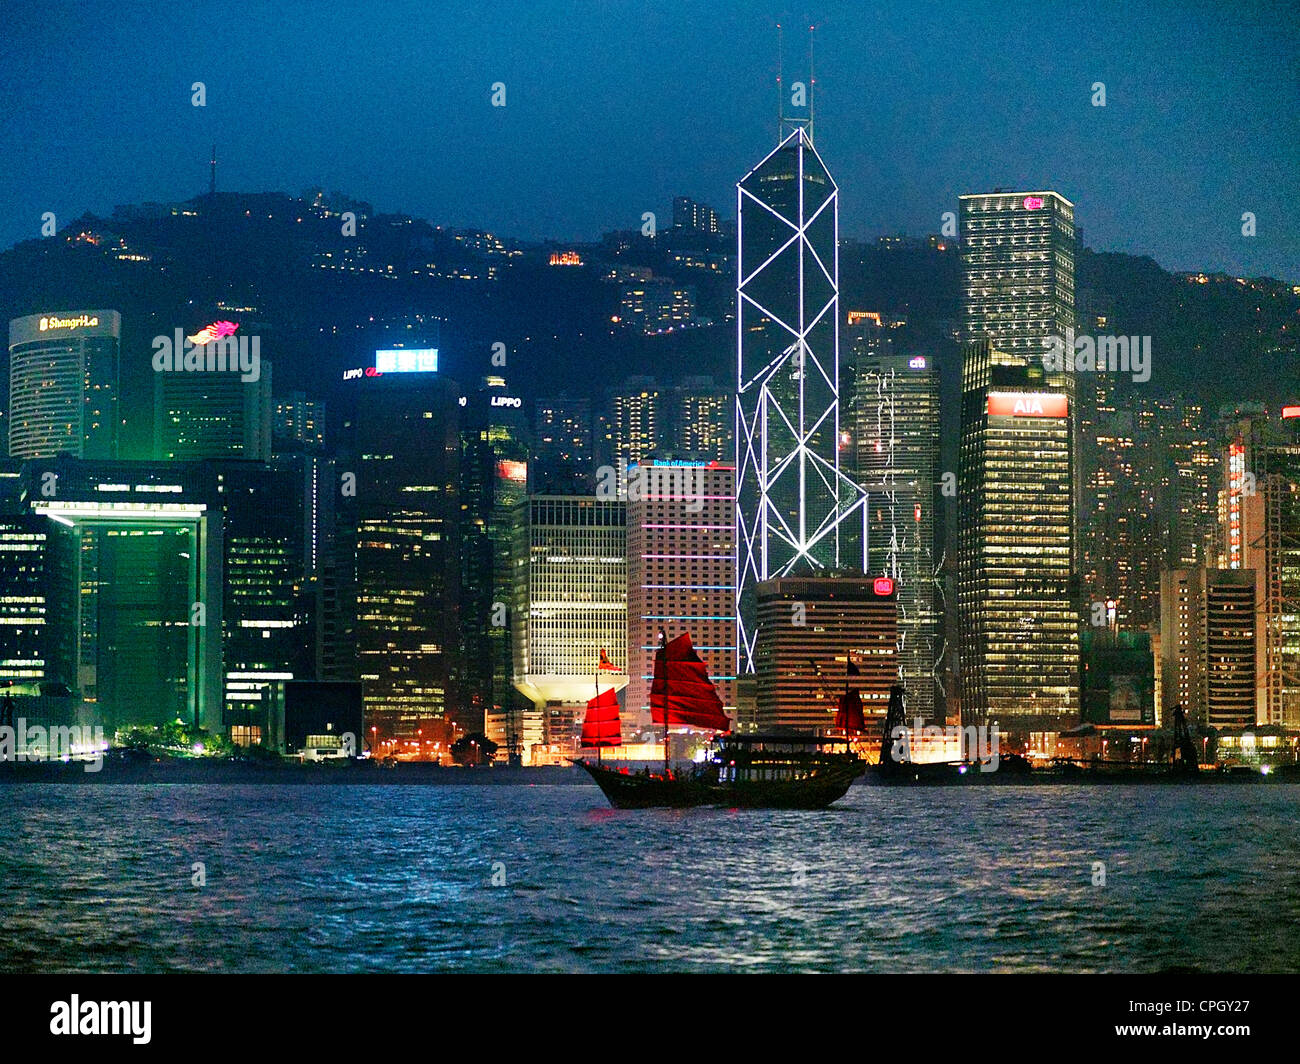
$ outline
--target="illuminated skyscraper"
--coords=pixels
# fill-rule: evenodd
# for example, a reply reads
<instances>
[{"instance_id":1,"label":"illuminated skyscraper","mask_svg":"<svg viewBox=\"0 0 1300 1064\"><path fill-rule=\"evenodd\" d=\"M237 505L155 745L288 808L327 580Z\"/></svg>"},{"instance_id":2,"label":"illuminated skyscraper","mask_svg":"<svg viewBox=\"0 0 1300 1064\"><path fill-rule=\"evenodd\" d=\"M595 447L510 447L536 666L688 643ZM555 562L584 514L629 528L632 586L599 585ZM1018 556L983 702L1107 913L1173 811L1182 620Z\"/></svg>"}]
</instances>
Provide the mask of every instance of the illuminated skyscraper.
<instances>
[{"instance_id":1,"label":"illuminated skyscraper","mask_svg":"<svg viewBox=\"0 0 1300 1064\"><path fill-rule=\"evenodd\" d=\"M799 124L738 185L738 261L737 516L739 673L753 673L757 617L756 584L767 579L847 567L865 570L865 494L841 471L838 387L838 274L837 189L813 145L808 126Z\"/></svg>"},{"instance_id":2,"label":"illuminated skyscraper","mask_svg":"<svg viewBox=\"0 0 1300 1064\"><path fill-rule=\"evenodd\" d=\"M708 461L716 461L731 466L735 456L734 434L735 420L734 392L715 384L711 376L692 376L684 379L672 393L672 448L686 457Z\"/></svg>"},{"instance_id":3,"label":"illuminated skyscraper","mask_svg":"<svg viewBox=\"0 0 1300 1064\"><path fill-rule=\"evenodd\" d=\"M1068 395L1046 387L1041 369L997 362L1001 355L984 344L986 357L968 360L968 370L983 363L993 377L989 386L965 390L958 482L958 579L963 715L972 722L997 722L1007 731L1049 731L1076 724L1079 707L1078 613L1072 592L1071 459Z\"/></svg>"},{"instance_id":4,"label":"illuminated skyscraper","mask_svg":"<svg viewBox=\"0 0 1300 1064\"><path fill-rule=\"evenodd\" d=\"M461 453L461 605L458 716L466 732L483 730L487 714L510 711L512 702L521 698L514 689L509 614L520 606L513 596L515 585L513 560L516 513L527 497L528 447L524 413L518 396L511 393L503 376L487 376L481 388L462 398Z\"/></svg>"},{"instance_id":5,"label":"illuminated skyscraper","mask_svg":"<svg viewBox=\"0 0 1300 1064\"><path fill-rule=\"evenodd\" d=\"M267 742L270 687L275 684L316 679L321 649L319 643L323 616L320 579L323 557L331 548L333 497L339 482L331 463L310 454L281 455L267 464L239 461L205 463L223 508L223 649L225 685L222 721L236 743Z\"/></svg>"},{"instance_id":6,"label":"illuminated skyscraper","mask_svg":"<svg viewBox=\"0 0 1300 1064\"><path fill-rule=\"evenodd\" d=\"M1079 616L1076 590L1078 489L1074 375L1071 369L1044 368L1044 355L1053 341L1072 356L1075 332L1073 205L1055 192L962 195L960 203L964 338L958 492L958 600L962 711L969 722L997 721L1005 730L1046 731L1076 724L1079 711Z\"/></svg>"},{"instance_id":7,"label":"illuminated skyscraper","mask_svg":"<svg viewBox=\"0 0 1300 1064\"><path fill-rule=\"evenodd\" d=\"M72 547L59 525L45 517L30 513L0 515L0 682L22 684L46 682L75 683L71 668L71 621L64 616L75 603L67 570L74 562Z\"/></svg>"},{"instance_id":8,"label":"illuminated skyscraper","mask_svg":"<svg viewBox=\"0 0 1300 1064\"><path fill-rule=\"evenodd\" d=\"M113 309L35 314L10 321L9 416L9 455L14 458L42 458L64 453L78 458L115 458L117 441L120 314Z\"/></svg>"},{"instance_id":9,"label":"illuminated skyscraper","mask_svg":"<svg viewBox=\"0 0 1300 1064\"><path fill-rule=\"evenodd\" d=\"M629 723L648 729L651 722L649 696L659 629L671 638L688 631L731 718L736 716L734 695L735 633L734 467L719 462L643 462L632 472L637 491L630 491L627 503L628 598L628 684L624 715Z\"/></svg>"},{"instance_id":10,"label":"illuminated skyscraper","mask_svg":"<svg viewBox=\"0 0 1300 1064\"><path fill-rule=\"evenodd\" d=\"M930 721L935 711L936 675L944 657L939 624L935 521L940 442L939 373L926 355L864 355L856 360L851 414L848 419L855 480L872 494L869 533L869 572L890 577L897 585L900 678L907 690L909 714Z\"/></svg>"},{"instance_id":11,"label":"illuminated skyscraper","mask_svg":"<svg viewBox=\"0 0 1300 1064\"><path fill-rule=\"evenodd\" d=\"M272 422L271 367L269 360L261 360L257 380L244 381L238 372L221 371L155 372L155 436L156 458L165 459L239 458L266 461L271 457Z\"/></svg>"},{"instance_id":12,"label":"illuminated skyscraper","mask_svg":"<svg viewBox=\"0 0 1300 1064\"><path fill-rule=\"evenodd\" d=\"M575 738L587 700L593 697L600 652L604 649L616 670L600 674L602 687L626 685L627 605L626 502L585 497L534 496L527 501L515 577L527 585L521 609L512 610L516 686L535 706L519 723L525 764L537 762L543 751L531 749L538 744L561 746ZM555 750L556 757L574 750ZM488 733L498 743L502 738Z\"/></svg>"},{"instance_id":13,"label":"illuminated skyscraper","mask_svg":"<svg viewBox=\"0 0 1300 1064\"><path fill-rule=\"evenodd\" d=\"M590 399L561 395L536 400L534 409L533 436L532 491L541 494L562 494L574 491L591 491L593 484L592 411Z\"/></svg>"},{"instance_id":14,"label":"illuminated skyscraper","mask_svg":"<svg viewBox=\"0 0 1300 1064\"><path fill-rule=\"evenodd\" d=\"M1263 619L1257 615L1257 573L1248 569L1215 569L1203 567L1165 571L1161 578L1161 676L1163 713L1166 723L1175 705L1182 705L1192 723L1201 727L1248 727L1261 722L1265 709L1265 689L1258 681L1260 666L1265 659Z\"/></svg>"},{"instance_id":15,"label":"illuminated skyscraper","mask_svg":"<svg viewBox=\"0 0 1300 1064\"><path fill-rule=\"evenodd\" d=\"M602 452L603 460L621 470L643 458L653 456L662 444L665 427L665 395L654 378L639 376L629 378L609 393L605 416Z\"/></svg>"},{"instance_id":16,"label":"illuminated skyscraper","mask_svg":"<svg viewBox=\"0 0 1300 1064\"><path fill-rule=\"evenodd\" d=\"M458 387L433 373L396 373L369 379L359 400L356 432L357 594L356 642L360 676L363 683L367 728L378 727L378 737L416 738L417 733L438 734L455 702L454 677L459 635L457 624L460 592Z\"/></svg>"},{"instance_id":17,"label":"illuminated skyscraper","mask_svg":"<svg viewBox=\"0 0 1300 1064\"><path fill-rule=\"evenodd\" d=\"M58 597L66 620L71 660L64 679L105 730L133 724L163 724L177 719L218 732L224 725L222 700L223 616L223 498L209 467L201 463L94 461L62 457L29 461L22 466L28 507L46 522L46 534L64 537L69 563ZM54 473L57 492L49 497L40 490L47 473Z\"/></svg>"},{"instance_id":18,"label":"illuminated skyscraper","mask_svg":"<svg viewBox=\"0 0 1300 1064\"><path fill-rule=\"evenodd\" d=\"M1255 600L1260 625L1259 723L1300 728L1300 407L1287 407L1280 419L1261 412L1244 416L1230 429L1223 456L1224 568L1254 571L1256 577Z\"/></svg>"},{"instance_id":19,"label":"illuminated skyscraper","mask_svg":"<svg viewBox=\"0 0 1300 1064\"><path fill-rule=\"evenodd\" d=\"M999 350L1042 364L1045 337L1058 337L1072 353L1076 321L1074 279L1075 236L1074 205L1054 191L962 195L960 201L964 341L993 340ZM1048 384L1073 396L1073 374L1063 373L1048 380Z\"/></svg>"}]
</instances>

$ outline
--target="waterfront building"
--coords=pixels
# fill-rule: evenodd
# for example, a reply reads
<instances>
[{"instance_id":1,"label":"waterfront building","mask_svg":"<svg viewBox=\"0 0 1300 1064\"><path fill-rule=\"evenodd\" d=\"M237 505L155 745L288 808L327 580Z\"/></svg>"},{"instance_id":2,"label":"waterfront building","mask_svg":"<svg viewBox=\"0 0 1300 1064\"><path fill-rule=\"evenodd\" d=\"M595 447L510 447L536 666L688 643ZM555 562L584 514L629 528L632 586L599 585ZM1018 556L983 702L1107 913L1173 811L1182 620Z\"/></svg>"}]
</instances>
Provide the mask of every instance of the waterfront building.
<instances>
[{"instance_id":1,"label":"waterfront building","mask_svg":"<svg viewBox=\"0 0 1300 1064\"><path fill-rule=\"evenodd\" d=\"M519 608L511 610L515 687L533 706L514 721L525 764L536 764L546 756L545 747L569 747L578 734L563 732L564 722L580 727L582 709L593 694L602 649L613 667L601 673L601 685L620 689L627 685L628 604L627 503L618 499L603 499L580 496L532 496L520 508L519 554L515 557L515 579L520 581ZM504 716L494 727L502 728L511 724ZM498 736L490 732L488 738L500 744Z\"/></svg>"},{"instance_id":2,"label":"waterfront building","mask_svg":"<svg viewBox=\"0 0 1300 1064\"><path fill-rule=\"evenodd\" d=\"M1069 396L1046 385L1041 368L1016 364L985 342L979 357L968 357L960 455L958 475L958 601L963 714L971 723L998 723L1004 732L1047 732L1074 726L1079 716L1079 620L1071 589L1073 557Z\"/></svg>"},{"instance_id":3,"label":"waterfront building","mask_svg":"<svg viewBox=\"0 0 1300 1064\"><path fill-rule=\"evenodd\" d=\"M621 689L627 683L627 538L625 501L577 496L532 496L522 508L520 545L523 553L516 558L515 579L522 581L523 601L511 614L516 687L534 706L515 722L525 764L538 762L548 746L569 747L577 738L563 731L565 721L580 726L580 710L593 695L602 650L614 668L601 673L601 685ZM493 725L500 729L510 722L503 720ZM501 742L491 731L488 738Z\"/></svg>"},{"instance_id":4,"label":"waterfront building","mask_svg":"<svg viewBox=\"0 0 1300 1064\"><path fill-rule=\"evenodd\" d=\"M25 510L44 522L47 538L63 537L57 549L67 561L56 597L69 608L60 612L55 643L67 647L70 660L64 680L106 732L130 724L156 725L178 720L219 733L222 729L223 511L209 469L202 464L79 460L65 456L25 462L22 471ZM52 496L41 490L48 474L55 476L58 492Z\"/></svg>"},{"instance_id":5,"label":"waterfront building","mask_svg":"<svg viewBox=\"0 0 1300 1064\"><path fill-rule=\"evenodd\" d=\"M446 730L455 701L455 661L459 640L460 566L459 547L460 501L459 386L433 372L409 371L364 379L356 417L355 474L357 620L356 639L359 674L363 683L367 724L382 739L414 739L423 731Z\"/></svg>"},{"instance_id":6,"label":"waterfront building","mask_svg":"<svg viewBox=\"0 0 1300 1064\"><path fill-rule=\"evenodd\" d=\"M1200 727L1250 727L1266 712L1263 687L1258 681L1258 663L1263 660L1263 637L1256 613L1256 572L1248 569L1210 569L1198 567L1167 571L1162 577L1160 642L1161 648L1161 704L1164 723L1175 705L1183 705L1190 721Z\"/></svg>"},{"instance_id":7,"label":"waterfront building","mask_svg":"<svg viewBox=\"0 0 1300 1064\"><path fill-rule=\"evenodd\" d=\"M790 726L807 729L831 728L838 696L850 682L859 692L868 721L882 721L888 706L890 688L898 682L897 603L893 579L845 572L812 577L794 576L763 581L757 586L758 623L756 645L756 729ZM850 663L859 673L850 679L847 675Z\"/></svg>"},{"instance_id":8,"label":"waterfront building","mask_svg":"<svg viewBox=\"0 0 1300 1064\"><path fill-rule=\"evenodd\" d=\"M521 607L514 570L517 511L527 498L528 466L528 433L521 399L510 391L504 376L487 376L478 390L462 398L460 477L461 597L457 719L467 733L484 731L486 714L507 711L520 697L513 686L513 668L509 613Z\"/></svg>"},{"instance_id":9,"label":"waterfront building","mask_svg":"<svg viewBox=\"0 0 1300 1064\"><path fill-rule=\"evenodd\" d=\"M1263 412L1248 413L1229 426L1222 455L1223 561L1225 568L1255 571L1257 579L1255 595L1258 606L1262 654L1259 678L1262 703L1259 723L1300 728L1300 408L1290 407L1279 417Z\"/></svg>"},{"instance_id":10,"label":"waterfront building","mask_svg":"<svg viewBox=\"0 0 1300 1064\"><path fill-rule=\"evenodd\" d=\"M972 723L998 722L1005 731L1046 732L1077 723L1079 710L1079 611L1075 590L1079 496L1074 372L1043 363L1051 342L1072 355L1075 335L1073 205L1055 192L968 194L960 198L964 338L958 492L958 613L963 715Z\"/></svg>"},{"instance_id":11,"label":"waterfront building","mask_svg":"<svg viewBox=\"0 0 1300 1064\"><path fill-rule=\"evenodd\" d=\"M623 721L633 729L650 731L650 697L654 660L661 629L669 639L688 631L729 716L735 719L735 616L734 465L719 463L644 459L630 472L627 505L627 636L628 685L625 692Z\"/></svg>"},{"instance_id":12,"label":"waterfront building","mask_svg":"<svg viewBox=\"0 0 1300 1064\"><path fill-rule=\"evenodd\" d=\"M945 653L940 631L939 591L935 542L940 441L939 374L931 359L924 355L877 354L867 351L854 361L850 413L846 420L854 480L870 494L868 556L869 571L893 578L897 587L900 678L909 694L909 712L929 722L936 714L937 675Z\"/></svg>"},{"instance_id":13,"label":"waterfront building","mask_svg":"<svg viewBox=\"0 0 1300 1064\"><path fill-rule=\"evenodd\" d=\"M222 513L224 729L241 746L264 742L271 726L268 689L272 684L318 680L323 653L321 645L323 611L321 574L331 550L333 507L336 480L332 464L309 454L279 456L268 463L229 461L211 463L210 469Z\"/></svg>"},{"instance_id":14,"label":"waterfront building","mask_svg":"<svg viewBox=\"0 0 1300 1064\"><path fill-rule=\"evenodd\" d=\"M1145 632L1119 631L1104 627L1096 629L1085 628L1081 634L1081 720L1099 729L1116 728L1131 730L1156 727L1156 704L1154 662L1150 635Z\"/></svg>"},{"instance_id":15,"label":"waterfront building","mask_svg":"<svg viewBox=\"0 0 1300 1064\"><path fill-rule=\"evenodd\" d=\"M76 603L71 594L70 566L75 562L69 539L60 525L43 516L27 512L0 514L0 683L24 685L76 683L72 673L72 630L67 615Z\"/></svg>"}]
</instances>

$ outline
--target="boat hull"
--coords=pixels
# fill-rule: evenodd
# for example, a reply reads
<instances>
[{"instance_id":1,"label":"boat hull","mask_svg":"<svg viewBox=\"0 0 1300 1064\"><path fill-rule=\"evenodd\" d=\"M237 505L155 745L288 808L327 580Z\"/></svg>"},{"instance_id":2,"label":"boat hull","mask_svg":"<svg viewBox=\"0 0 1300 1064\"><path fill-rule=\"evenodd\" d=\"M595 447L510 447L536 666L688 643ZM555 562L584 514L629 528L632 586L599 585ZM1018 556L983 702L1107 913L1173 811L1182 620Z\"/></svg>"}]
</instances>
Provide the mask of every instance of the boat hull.
<instances>
[{"instance_id":1,"label":"boat hull","mask_svg":"<svg viewBox=\"0 0 1300 1064\"><path fill-rule=\"evenodd\" d=\"M577 759L573 763L584 769L602 791L613 807L623 809L650 808L684 808L705 806L737 808L824 809L843 796L865 767L860 764L850 763L820 767L808 777L795 781L743 781L720 783L686 777L665 779L660 775L632 774Z\"/></svg>"}]
</instances>

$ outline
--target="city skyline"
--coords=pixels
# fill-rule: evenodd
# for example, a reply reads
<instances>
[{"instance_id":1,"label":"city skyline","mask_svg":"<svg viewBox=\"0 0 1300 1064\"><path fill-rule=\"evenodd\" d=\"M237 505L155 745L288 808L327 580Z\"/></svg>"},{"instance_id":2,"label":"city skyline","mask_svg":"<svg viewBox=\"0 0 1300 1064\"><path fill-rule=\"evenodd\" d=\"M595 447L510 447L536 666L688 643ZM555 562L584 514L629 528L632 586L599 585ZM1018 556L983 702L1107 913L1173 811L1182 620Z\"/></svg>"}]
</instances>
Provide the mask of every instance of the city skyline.
<instances>
[{"instance_id":1,"label":"city skyline","mask_svg":"<svg viewBox=\"0 0 1300 1064\"><path fill-rule=\"evenodd\" d=\"M197 0L192 4L11 1L0 37L0 325L0 795L11 829L0 836L0 972L13 973L16 1044L100 1038L183 1050L210 1027L214 1043L310 1049L496 1035L507 1004L431 1007L426 984L372 978L325 1016L307 998L253 1014L238 983L214 979L217 1024L180 1000L183 973L560 974L963 973L939 992L1032 987L1022 1005L1060 1006L1051 973L1129 974L1085 985L1069 1029L1080 1044L1248 1038L1286 1025L1287 1011L1232 975L1300 970L1300 141L1300 24L1292 0L970 4L664 0L318 1ZM912 1043L970 1050L964 1024Z\"/></svg>"}]
</instances>

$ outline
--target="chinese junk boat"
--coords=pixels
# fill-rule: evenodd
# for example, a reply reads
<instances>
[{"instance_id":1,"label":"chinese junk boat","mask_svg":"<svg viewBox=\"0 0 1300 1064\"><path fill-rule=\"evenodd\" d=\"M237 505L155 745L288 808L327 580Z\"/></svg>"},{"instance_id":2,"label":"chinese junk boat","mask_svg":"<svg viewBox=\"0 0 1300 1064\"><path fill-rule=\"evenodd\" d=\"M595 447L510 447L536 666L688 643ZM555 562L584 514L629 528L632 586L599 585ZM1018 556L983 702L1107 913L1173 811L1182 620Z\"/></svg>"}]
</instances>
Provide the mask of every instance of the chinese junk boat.
<instances>
[{"instance_id":1,"label":"chinese junk boat","mask_svg":"<svg viewBox=\"0 0 1300 1064\"><path fill-rule=\"evenodd\" d=\"M658 774L647 770L637 773L581 758L573 761L590 775L615 808L718 806L762 808L824 808L844 795L866 765L852 752L834 750L835 745L847 747L847 739L826 739L801 733L719 734L716 750L704 762L679 773L669 764L668 727L678 725L726 733L731 727L706 667L685 633L668 642L661 632L651 692L652 720L664 728L664 767ZM589 702L589 715L597 714L590 732L584 722L583 746L616 745L598 740L601 715L607 713L599 696ZM617 728L604 734L617 736Z\"/></svg>"}]
</instances>

